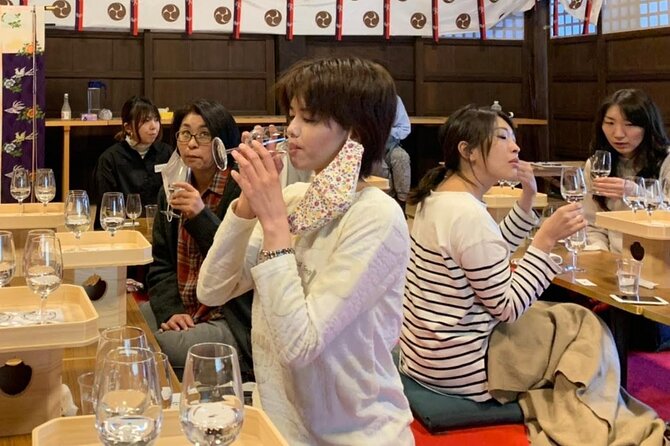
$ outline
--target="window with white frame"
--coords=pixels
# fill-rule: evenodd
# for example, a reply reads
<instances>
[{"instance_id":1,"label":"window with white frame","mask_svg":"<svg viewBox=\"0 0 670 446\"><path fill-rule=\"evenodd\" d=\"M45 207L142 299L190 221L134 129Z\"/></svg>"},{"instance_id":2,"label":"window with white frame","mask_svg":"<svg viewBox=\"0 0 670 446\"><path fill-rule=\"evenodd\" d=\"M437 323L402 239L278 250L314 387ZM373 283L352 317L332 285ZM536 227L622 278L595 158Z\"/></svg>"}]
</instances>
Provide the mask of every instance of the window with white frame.
<instances>
[{"instance_id":1,"label":"window with white frame","mask_svg":"<svg viewBox=\"0 0 670 446\"><path fill-rule=\"evenodd\" d=\"M494 26L488 29L486 35L487 39L510 40L524 40L524 12L518 12L510 14ZM469 32L471 33L449 34L440 35L441 38L454 38L477 39L481 38L478 32Z\"/></svg>"},{"instance_id":2,"label":"window with white frame","mask_svg":"<svg viewBox=\"0 0 670 446\"><path fill-rule=\"evenodd\" d=\"M551 10L550 16L552 29L551 36L554 37L565 37L583 35L584 33L584 21L576 18L566 12L560 0L551 0L550 4ZM590 23L586 34L595 34L597 29L595 25Z\"/></svg>"},{"instance_id":3,"label":"window with white frame","mask_svg":"<svg viewBox=\"0 0 670 446\"><path fill-rule=\"evenodd\" d=\"M669 19L669 0L608 0L603 6L601 14L602 16L602 27L603 33L612 33L645 29L667 26L670 24Z\"/></svg>"}]
</instances>

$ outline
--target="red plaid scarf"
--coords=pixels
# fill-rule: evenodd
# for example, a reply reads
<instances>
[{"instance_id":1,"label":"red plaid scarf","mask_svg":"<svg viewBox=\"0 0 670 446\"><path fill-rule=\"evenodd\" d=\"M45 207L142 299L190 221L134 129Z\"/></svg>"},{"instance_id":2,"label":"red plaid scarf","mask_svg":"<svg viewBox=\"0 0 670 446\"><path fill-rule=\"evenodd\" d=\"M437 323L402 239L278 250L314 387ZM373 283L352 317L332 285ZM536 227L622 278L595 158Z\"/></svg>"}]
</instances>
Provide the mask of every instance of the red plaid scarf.
<instances>
[{"instance_id":1,"label":"red plaid scarf","mask_svg":"<svg viewBox=\"0 0 670 446\"><path fill-rule=\"evenodd\" d=\"M216 319L222 317L217 311L213 311L198 302L196 294L196 289L199 271L204 259L194 239L183 226L181 220L179 225L178 236L177 263L177 277L179 290L186 312L199 321ZM202 195L203 204L215 213L222 197L229 175L229 169L222 171L217 170L209 186Z\"/></svg>"}]
</instances>

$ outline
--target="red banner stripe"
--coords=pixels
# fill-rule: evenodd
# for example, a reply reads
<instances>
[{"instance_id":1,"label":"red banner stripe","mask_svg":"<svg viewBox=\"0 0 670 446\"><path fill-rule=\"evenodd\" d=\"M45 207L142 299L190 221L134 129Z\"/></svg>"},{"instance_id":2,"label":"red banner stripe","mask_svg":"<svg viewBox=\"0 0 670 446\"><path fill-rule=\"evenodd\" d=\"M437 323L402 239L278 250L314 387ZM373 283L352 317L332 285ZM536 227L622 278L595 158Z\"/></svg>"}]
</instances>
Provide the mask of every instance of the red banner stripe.
<instances>
[{"instance_id":1,"label":"red banner stripe","mask_svg":"<svg viewBox=\"0 0 670 446\"><path fill-rule=\"evenodd\" d=\"M84 1L82 0L77 0L76 7L76 12L75 16L76 18L75 29L80 32L83 31L83 23L84 5Z\"/></svg>"},{"instance_id":2,"label":"red banner stripe","mask_svg":"<svg viewBox=\"0 0 670 446\"><path fill-rule=\"evenodd\" d=\"M559 11L558 2L561 0L553 0L553 33L554 37L557 37L559 33L558 20Z\"/></svg>"},{"instance_id":3,"label":"red banner stripe","mask_svg":"<svg viewBox=\"0 0 670 446\"><path fill-rule=\"evenodd\" d=\"M336 37L337 41L342 40L342 29L343 23L342 25L343 9L343 0L337 0L336 9Z\"/></svg>"},{"instance_id":4,"label":"red banner stripe","mask_svg":"<svg viewBox=\"0 0 670 446\"><path fill-rule=\"evenodd\" d=\"M234 15L233 32L233 36L236 40L240 38L241 16L242 3L241 0L235 0L234 7Z\"/></svg>"},{"instance_id":5,"label":"red banner stripe","mask_svg":"<svg viewBox=\"0 0 670 446\"><path fill-rule=\"evenodd\" d=\"M478 14L479 24L480 40L487 40L486 25L486 20L485 13L484 0L478 0Z\"/></svg>"},{"instance_id":6,"label":"red banner stripe","mask_svg":"<svg viewBox=\"0 0 670 446\"><path fill-rule=\"evenodd\" d=\"M384 36L386 40L390 40L390 0L384 0Z\"/></svg>"},{"instance_id":7,"label":"red banner stripe","mask_svg":"<svg viewBox=\"0 0 670 446\"><path fill-rule=\"evenodd\" d=\"M294 20L294 0L288 0L287 3L287 40L293 40Z\"/></svg>"},{"instance_id":8,"label":"red banner stripe","mask_svg":"<svg viewBox=\"0 0 670 446\"><path fill-rule=\"evenodd\" d=\"M432 26L433 40L437 43L439 40L439 23L438 4L438 0L432 0Z\"/></svg>"},{"instance_id":9,"label":"red banner stripe","mask_svg":"<svg viewBox=\"0 0 670 446\"><path fill-rule=\"evenodd\" d=\"M588 30L590 23L590 18L592 7L592 0L587 0L586 6L585 9L585 17L583 30L583 34L588 34Z\"/></svg>"},{"instance_id":10,"label":"red banner stripe","mask_svg":"<svg viewBox=\"0 0 670 446\"><path fill-rule=\"evenodd\" d=\"M192 35L193 31L193 5L192 0L186 0L186 31L187 35Z\"/></svg>"},{"instance_id":11,"label":"red banner stripe","mask_svg":"<svg viewBox=\"0 0 670 446\"><path fill-rule=\"evenodd\" d=\"M138 0L131 0L131 31L133 36L137 36L138 34Z\"/></svg>"}]
</instances>

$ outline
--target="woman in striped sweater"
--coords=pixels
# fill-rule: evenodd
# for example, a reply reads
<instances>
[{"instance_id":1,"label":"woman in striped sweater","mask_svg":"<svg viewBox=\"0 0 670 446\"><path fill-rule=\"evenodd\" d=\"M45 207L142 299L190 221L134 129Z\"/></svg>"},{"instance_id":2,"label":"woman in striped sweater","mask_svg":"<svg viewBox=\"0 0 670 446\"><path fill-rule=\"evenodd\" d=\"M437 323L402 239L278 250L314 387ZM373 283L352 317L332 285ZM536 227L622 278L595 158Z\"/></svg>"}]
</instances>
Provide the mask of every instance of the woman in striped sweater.
<instances>
[{"instance_id":1,"label":"woman in striped sweater","mask_svg":"<svg viewBox=\"0 0 670 446\"><path fill-rule=\"evenodd\" d=\"M587 226L579 202L563 206L542 225L514 272L510 271L509 258L538 220L531 208L537 187L530 164L520 160L511 119L502 113L467 106L452 114L439 132L445 165L429 171L409 198L410 203L418 204L411 237L411 253L404 298L404 320L401 336L401 371L436 392L482 401L491 399L487 386L486 360L489 337L498 323L516 321L547 287L561 268L550 259L549 253L557 241ZM502 178L520 180L523 189L522 196L499 226L488 213L482 199L485 192Z\"/></svg>"}]
</instances>

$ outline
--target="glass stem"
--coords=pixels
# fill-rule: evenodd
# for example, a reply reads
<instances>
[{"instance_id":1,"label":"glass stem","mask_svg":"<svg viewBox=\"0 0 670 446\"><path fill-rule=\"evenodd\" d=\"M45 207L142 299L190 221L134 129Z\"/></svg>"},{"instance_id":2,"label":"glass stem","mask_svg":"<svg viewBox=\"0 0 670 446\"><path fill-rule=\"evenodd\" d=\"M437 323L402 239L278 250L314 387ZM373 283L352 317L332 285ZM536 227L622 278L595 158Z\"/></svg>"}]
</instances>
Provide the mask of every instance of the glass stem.
<instances>
[{"instance_id":1,"label":"glass stem","mask_svg":"<svg viewBox=\"0 0 670 446\"><path fill-rule=\"evenodd\" d=\"M574 272L577 268L576 263L576 251L572 250L574 251L571 251L571 263L572 269Z\"/></svg>"},{"instance_id":2,"label":"glass stem","mask_svg":"<svg viewBox=\"0 0 670 446\"><path fill-rule=\"evenodd\" d=\"M40 324L45 324L45 315L46 317L45 311L46 303L47 299L46 296L44 296L40 298L39 316Z\"/></svg>"}]
</instances>

